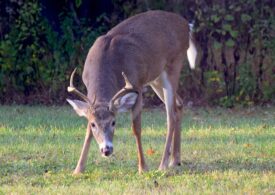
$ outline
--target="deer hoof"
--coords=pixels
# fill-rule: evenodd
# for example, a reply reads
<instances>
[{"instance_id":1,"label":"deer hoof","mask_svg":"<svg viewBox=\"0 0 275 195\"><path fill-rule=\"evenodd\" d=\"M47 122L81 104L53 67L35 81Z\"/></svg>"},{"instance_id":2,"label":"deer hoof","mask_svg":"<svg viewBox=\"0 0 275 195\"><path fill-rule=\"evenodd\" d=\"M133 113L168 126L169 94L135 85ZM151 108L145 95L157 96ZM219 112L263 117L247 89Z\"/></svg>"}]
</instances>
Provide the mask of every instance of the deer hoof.
<instances>
[{"instance_id":1,"label":"deer hoof","mask_svg":"<svg viewBox=\"0 0 275 195\"><path fill-rule=\"evenodd\" d=\"M75 176L81 175L83 173L81 172L74 171L72 175Z\"/></svg>"},{"instance_id":2,"label":"deer hoof","mask_svg":"<svg viewBox=\"0 0 275 195\"><path fill-rule=\"evenodd\" d=\"M169 165L169 167L174 167L181 166L181 162L179 161L174 160L176 161L171 161Z\"/></svg>"},{"instance_id":3,"label":"deer hoof","mask_svg":"<svg viewBox=\"0 0 275 195\"><path fill-rule=\"evenodd\" d=\"M161 164L158 169L159 171L163 171L167 169L168 167L165 165L163 165Z\"/></svg>"},{"instance_id":4,"label":"deer hoof","mask_svg":"<svg viewBox=\"0 0 275 195\"><path fill-rule=\"evenodd\" d=\"M82 174L83 171L79 170L80 169L75 169L73 173L73 175L76 175L74 176Z\"/></svg>"},{"instance_id":5,"label":"deer hoof","mask_svg":"<svg viewBox=\"0 0 275 195\"><path fill-rule=\"evenodd\" d=\"M148 170L147 166L143 166L145 167L139 167L139 174L141 174L148 171Z\"/></svg>"}]
</instances>

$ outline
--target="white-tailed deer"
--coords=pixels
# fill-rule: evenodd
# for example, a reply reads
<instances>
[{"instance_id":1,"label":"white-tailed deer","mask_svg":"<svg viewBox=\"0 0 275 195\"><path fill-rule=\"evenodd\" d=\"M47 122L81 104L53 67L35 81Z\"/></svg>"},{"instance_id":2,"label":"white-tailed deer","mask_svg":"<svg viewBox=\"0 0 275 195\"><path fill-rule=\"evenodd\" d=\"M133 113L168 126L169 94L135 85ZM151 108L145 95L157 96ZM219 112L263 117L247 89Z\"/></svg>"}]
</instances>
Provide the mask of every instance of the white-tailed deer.
<instances>
[{"instance_id":1,"label":"white-tailed deer","mask_svg":"<svg viewBox=\"0 0 275 195\"><path fill-rule=\"evenodd\" d=\"M99 145L102 156L109 156L113 151L113 146L112 142L115 128L115 117L117 113L130 110L132 115L132 129L136 139L138 155L138 164L139 172L147 170L141 142L141 121L142 99L142 90L144 86L150 85L161 100L165 103L167 114L167 134L164 152L159 168L161 170L168 168L170 152L172 156L170 166L180 165L180 156L182 100L177 93L177 88L184 57L187 55L190 67L194 69L196 56L197 52L191 37L191 32L187 21L180 16L176 14L163 11L149 11L132 17L122 22L109 31L107 34L99 37L90 49L85 62L82 78L88 92L87 96L78 91L73 85L73 79L75 71L71 75L70 85L67 90L78 95L85 101L73 100L67 99L79 116L83 116L87 118L88 122L85 139L80 158L76 167L74 173L79 173L84 171L91 139L93 136Z\"/></svg>"}]
</instances>

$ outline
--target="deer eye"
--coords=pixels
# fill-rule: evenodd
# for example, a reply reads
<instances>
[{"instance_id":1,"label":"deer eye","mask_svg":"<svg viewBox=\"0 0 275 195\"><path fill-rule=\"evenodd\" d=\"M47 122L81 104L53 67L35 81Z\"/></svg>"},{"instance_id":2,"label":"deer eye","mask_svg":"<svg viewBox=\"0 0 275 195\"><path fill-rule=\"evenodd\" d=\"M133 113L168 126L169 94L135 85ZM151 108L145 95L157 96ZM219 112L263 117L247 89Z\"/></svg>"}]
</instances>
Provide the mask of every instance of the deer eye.
<instances>
[{"instance_id":1,"label":"deer eye","mask_svg":"<svg viewBox=\"0 0 275 195\"><path fill-rule=\"evenodd\" d=\"M116 122L114 120L111 125L114 126L115 126Z\"/></svg>"},{"instance_id":2,"label":"deer eye","mask_svg":"<svg viewBox=\"0 0 275 195\"><path fill-rule=\"evenodd\" d=\"M92 128L95 128L96 124L95 126L95 123L92 122L91 124Z\"/></svg>"}]
</instances>

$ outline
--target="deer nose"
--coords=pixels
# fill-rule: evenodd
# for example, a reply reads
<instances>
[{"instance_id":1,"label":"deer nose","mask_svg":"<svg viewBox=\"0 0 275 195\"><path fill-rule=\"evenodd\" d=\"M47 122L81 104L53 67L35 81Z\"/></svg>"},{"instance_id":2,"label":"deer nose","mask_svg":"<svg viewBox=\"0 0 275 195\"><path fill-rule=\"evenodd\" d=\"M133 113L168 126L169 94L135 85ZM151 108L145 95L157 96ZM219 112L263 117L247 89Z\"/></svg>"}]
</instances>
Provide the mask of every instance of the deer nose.
<instances>
[{"instance_id":1,"label":"deer nose","mask_svg":"<svg viewBox=\"0 0 275 195\"><path fill-rule=\"evenodd\" d=\"M103 148L101 148L101 152L104 156L108 156L112 154L113 150L113 147L111 146L107 146Z\"/></svg>"}]
</instances>

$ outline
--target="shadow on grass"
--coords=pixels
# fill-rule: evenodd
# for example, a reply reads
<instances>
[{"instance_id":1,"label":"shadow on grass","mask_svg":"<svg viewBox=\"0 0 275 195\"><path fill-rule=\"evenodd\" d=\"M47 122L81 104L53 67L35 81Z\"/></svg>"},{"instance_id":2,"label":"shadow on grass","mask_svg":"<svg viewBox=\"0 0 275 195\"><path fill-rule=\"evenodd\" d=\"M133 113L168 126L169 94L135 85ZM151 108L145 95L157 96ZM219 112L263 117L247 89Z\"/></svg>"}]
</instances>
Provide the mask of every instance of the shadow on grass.
<instances>
[{"instance_id":1,"label":"shadow on grass","mask_svg":"<svg viewBox=\"0 0 275 195\"><path fill-rule=\"evenodd\" d=\"M150 167L150 172L140 176L138 174L137 165L135 159L121 161L117 159L115 159L104 161L90 161L87 166L85 173L77 177L72 177L72 172L75 164L66 165L55 162L48 162L40 164L39 163L31 167L26 163L16 165L9 163L1 162L0 171L1 169L0 178L2 178L0 185L12 185L19 182L30 183L28 178L32 179L31 182L32 186L45 186L51 183L60 184L64 185L64 183L70 184L83 180L83 179L89 182L100 181L107 181L120 180L125 181L129 180L147 178L148 176L152 179L160 177L169 177L192 174L201 175L217 171L221 173L231 171L242 172L242 171L259 174L272 171L275 172L275 161L272 160L268 162L258 162L252 159L246 160L242 158L236 159L221 159L210 162L184 161L183 160L181 166L170 168L165 172L158 172L156 175L157 167ZM48 175L49 171L52 174Z\"/></svg>"},{"instance_id":2,"label":"shadow on grass","mask_svg":"<svg viewBox=\"0 0 275 195\"><path fill-rule=\"evenodd\" d=\"M199 162L183 161L181 166L177 167L176 170L177 170L179 174L188 173L193 173L197 174L200 173L204 173L216 171L222 171L222 172L230 170L237 171L248 171L258 173L262 172L275 171L275 161L273 160L272 160L268 162L257 162L257 161L253 159L247 160L241 158L235 159L221 159L207 163Z\"/></svg>"}]
</instances>

